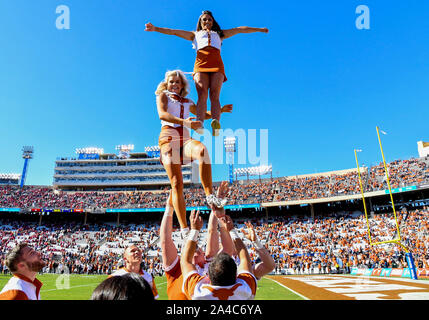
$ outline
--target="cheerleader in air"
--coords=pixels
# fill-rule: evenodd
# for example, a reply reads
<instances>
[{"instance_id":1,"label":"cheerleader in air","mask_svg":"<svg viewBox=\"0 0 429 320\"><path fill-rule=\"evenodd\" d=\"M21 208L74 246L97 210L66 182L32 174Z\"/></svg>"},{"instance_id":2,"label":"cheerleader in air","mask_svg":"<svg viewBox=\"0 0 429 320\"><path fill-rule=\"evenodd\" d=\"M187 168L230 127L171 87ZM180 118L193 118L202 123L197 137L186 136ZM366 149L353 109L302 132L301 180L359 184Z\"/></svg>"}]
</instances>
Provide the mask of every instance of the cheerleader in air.
<instances>
[{"instance_id":1,"label":"cheerleader in air","mask_svg":"<svg viewBox=\"0 0 429 320\"><path fill-rule=\"evenodd\" d=\"M222 30L210 11L203 11L198 20L196 31L189 31L179 30L157 27L147 22L145 31L154 31L169 35L174 35L193 42L193 46L197 51L196 59L194 64L193 77L198 95L196 119L202 123L201 127L196 130L199 134L203 134L205 116L207 109L207 99L210 98L211 106L211 119L212 135L217 136L221 127L220 122L221 110L220 99L220 93L223 82L227 81L223 62L221 56L221 48L223 40L237 34L244 33L263 32L268 34L268 28L239 27L230 29Z\"/></svg>"},{"instance_id":2,"label":"cheerleader in air","mask_svg":"<svg viewBox=\"0 0 429 320\"><path fill-rule=\"evenodd\" d=\"M159 118L161 122L161 131L159 136L160 158L161 162L165 169L171 184L171 201L182 231L182 235L186 235L189 230L186 219L186 206L183 187L182 165L197 160L199 161L199 174L206 198L207 203L210 207L213 205L220 208L226 204L227 199L219 198L213 193L211 164L209 154L207 149L200 141L192 139L189 131L199 129L202 124L189 114L196 114L196 106L191 99L185 98L189 92L189 84L183 72L179 70L173 70L166 73L163 81L159 84L155 93L157 97L156 101ZM226 105L221 108L221 112L232 112L232 105ZM205 118L210 120L211 114L207 111Z\"/></svg>"}]
</instances>

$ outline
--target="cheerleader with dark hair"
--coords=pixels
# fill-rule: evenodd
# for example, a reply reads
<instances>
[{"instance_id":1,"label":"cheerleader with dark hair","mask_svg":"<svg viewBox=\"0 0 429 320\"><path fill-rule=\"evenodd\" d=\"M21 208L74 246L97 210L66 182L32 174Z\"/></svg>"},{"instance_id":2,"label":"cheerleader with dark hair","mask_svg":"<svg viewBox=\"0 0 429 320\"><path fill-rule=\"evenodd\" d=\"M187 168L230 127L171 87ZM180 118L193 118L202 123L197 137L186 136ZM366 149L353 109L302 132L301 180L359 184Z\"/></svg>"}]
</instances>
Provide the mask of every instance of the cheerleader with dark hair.
<instances>
[{"instance_id":1,"label":"cheerleader with dark hair","mask_svg":"<svg viewBox=\"0 0 429 320\"><path fill-rule=\"evenodd\" d=\"M198 95L197 110L197 120L201 122L202 126L196 131L202 135L204 129L203 123L207 109L207 99L210 97L212 122L211 120L212 134L216 137L219 133L220 126L221 106L219 98L222 85L227 79L224 68L224 65L220 53L223 40L237 34L244 33L262 32L269 33L267 28L240 27L222 30L210 11L203 11L198 20L196 31L188 31L156 27L152 23L147 23L145 31L154 31L169 35L174 35L193 42L193 47L197 50L197 54L194 66L193 75Z\"/></svg>"}]
</instances>

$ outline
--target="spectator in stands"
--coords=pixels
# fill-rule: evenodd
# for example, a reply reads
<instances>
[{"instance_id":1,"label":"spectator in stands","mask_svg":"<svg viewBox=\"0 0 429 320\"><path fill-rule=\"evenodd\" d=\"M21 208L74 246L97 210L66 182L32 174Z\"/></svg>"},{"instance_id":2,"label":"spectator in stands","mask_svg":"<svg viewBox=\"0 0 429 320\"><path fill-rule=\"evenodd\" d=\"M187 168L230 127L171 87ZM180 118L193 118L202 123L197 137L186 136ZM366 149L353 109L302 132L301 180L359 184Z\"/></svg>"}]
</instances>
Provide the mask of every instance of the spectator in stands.
<instances>
[{"instance_id":1,"label":"spectator in stands","mask_svg":"<svg viewBox=\"0 0 429 320\"><path fill-rule=\"evenodd\" d=\"M130 300L140 302L153 301L154 297L152 289L148 282L142 277L135 273L131 272L123 275L111 277L106 279L96 287L91 296L91 300Z\"/></svg>"},{"instance_id":2,"label":"spectator in stands","mask_svg":"<svg viewBox=\"0 0 429 320\"><path fill-rule=\"evenodd\" d=\"M36 278L37 273L41 271L46 264L42 258L41 254L30 247L25 243L20 243L9 252L6 257L6 263L13 276L4 287L0 293L0 300L40 300L40 288L42 287L42 283Z\"/></svg>"},{"instance_id":3,"label":"spectator in stands","mask_svg":"<svg viewBox=\"0 0 429 320\"><path fill-rule=\"evenodd\" d=\"M16 186L1 186L0 191L0 207L39 208L70 208L77 209L100 208L162 208L170 192L166 189L158 193L144 191L138 192L56 192L51 188L44 187L26 186L22 189ZM277 178L268 182L259 182L254 180L236 182L231 185L231 195L230 204L239 204L308 199L321 198L361 193L356 170L355 170L344 173L337 173L314 175L303 177L285 177ZM429 168L427 160L415 159L395 161L387 164L392 188L398 187L423 184L429 182ZM363 187L366 192L387 189L387 183L385 178L384 165L380 164L366 169L361 172ZM191 187L184 190L184 200L187 206L202 206L206 204L206 194L205 189L198 187Z\"/></svg>"},{"instance_id":4,"label":"spectator in stands","mask_svg":"<svg viewBox=\"0 0 429 320\"><path fill-rule=\"evenodd\" d=\"M385 266L391 268L407 267L405 256L401 248L393 244L385 247L369 245L366 222L362 213L356 216L348 211L341 214L324 214L313 218L307 217L273 216L267 220L261 217L249 220L261 242L266 244L276 263L278 273L294 273L294 265L297 273L300 260L302 264L301 273L322 273L322 262L326 273L333 258L342 259L339 267L343 269L347 261L350 268L355 267ZM71 273L84 273L92 266L90 274L111 274L122 257L123 249L136 240L141 239L138 246L150 248L144 259L146 270L162 270L163 258L160 248L156 245L149 246L149 240L153 241L161 230L157 221L134 227L126 225L117 226L96 224L82 225L78 223L53 223L45 222L41 227L36 223L24 222L26 217L21 215L12 220L0 218L0 260L3 260L4 273L9 272L4 262L6 255L16 243L24 241L43 254L47 263L47 273L59 272L59 265L69 268ZM417 266L429 267L429 214L428 207L420 209L409 209L408 219L402 219L402 214L398 215L400 224L401 238L411 250ZM391 225L395 225L391 214L376 214L370 220L372 234L382 240L395 234L389 232ZM258 253L253 246L248 246L249 252L253 262L257 265ZM245 223L249 218L241 218L236 220L236 225L246 227ZM170 237L174 233L175 239L179 238L173 228L172 216ZM314 268L308 267L309 262L313 264ZM174 249L177 255L177 249L173 241Z\"/></svg>"}]
</instances>

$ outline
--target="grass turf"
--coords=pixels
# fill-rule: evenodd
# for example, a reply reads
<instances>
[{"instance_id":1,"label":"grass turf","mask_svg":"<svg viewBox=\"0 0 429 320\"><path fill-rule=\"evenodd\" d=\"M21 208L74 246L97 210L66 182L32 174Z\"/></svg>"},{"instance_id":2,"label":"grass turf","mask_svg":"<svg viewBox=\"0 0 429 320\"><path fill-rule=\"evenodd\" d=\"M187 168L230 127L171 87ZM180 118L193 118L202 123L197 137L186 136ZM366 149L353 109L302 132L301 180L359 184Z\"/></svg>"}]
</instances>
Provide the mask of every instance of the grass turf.
<instances>
[{"instance_id":1,"label":"grass turf","mask_svg":"<svg viewBox=\"0 0 429 320\"><path fill-rule=\"evenodd\" d=\"M68 280L64 275L50 274L44 274L37 277L43 284L41 291L41 296L42 300L89 300L93 291L97 285L108 277L105 275L82 275L70 274ZM302 300L302 298L271 280L266 278L259 280L255 300ZM155 282L159 293L159 300L168 300L166 292L166 286L167 284L165 276L155 278ZM0 275L0 288L3 288L11 276L9 275Z\"/></svg>"}]
</instances>

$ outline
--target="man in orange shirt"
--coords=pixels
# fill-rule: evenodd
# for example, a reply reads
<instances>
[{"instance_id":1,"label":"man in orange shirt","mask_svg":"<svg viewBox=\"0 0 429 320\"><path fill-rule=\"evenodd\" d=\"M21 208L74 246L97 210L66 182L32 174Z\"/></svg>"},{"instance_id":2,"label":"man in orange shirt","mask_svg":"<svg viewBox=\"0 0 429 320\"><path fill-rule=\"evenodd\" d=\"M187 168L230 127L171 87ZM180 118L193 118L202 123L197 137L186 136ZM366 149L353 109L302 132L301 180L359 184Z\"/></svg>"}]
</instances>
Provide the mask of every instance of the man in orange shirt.
<instances>
[{"instance_id":1,"label":"man in orange shirt","mask_svg":"<svg viewBox=\"0 0 429 320\"><path fill-rule=\"evenodd\" d=\"M25 243L20 243L13 248L6 256L6 264L13 275L12 277L4 287L0 293L0 300L40 300L40 289L42 284L36 277L37 273L41 271L45 267L46 263L42 258L41 253L37 252Z\"/></svg>"},{"instance_id":2,"label":"man in orange shirt","mask_svg":"<svg viewBox=\"0 0 429 320\"><path fill-rule=\"evenodd\" d=\"M234 243L236 251L240 260L238 268L235 262L231 256L223 252L216 255L210 264L208 277L200 275L192 261L198 239L199 232L203 226L203 222L198 212L192 211L190 217L191 230L188 238L182 253L180 263L183 276L183 284L182 291L189 299L196 300L248 300L253 299L256 293L257 281L253 273L253 266L247 249L235 230L231 219L228 215L221 218L224 221Z\"/></svg>"}]
</instances>

